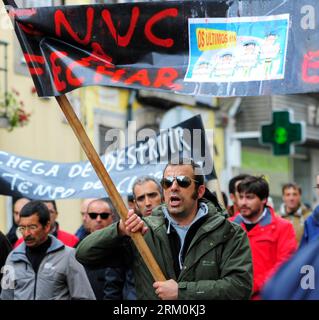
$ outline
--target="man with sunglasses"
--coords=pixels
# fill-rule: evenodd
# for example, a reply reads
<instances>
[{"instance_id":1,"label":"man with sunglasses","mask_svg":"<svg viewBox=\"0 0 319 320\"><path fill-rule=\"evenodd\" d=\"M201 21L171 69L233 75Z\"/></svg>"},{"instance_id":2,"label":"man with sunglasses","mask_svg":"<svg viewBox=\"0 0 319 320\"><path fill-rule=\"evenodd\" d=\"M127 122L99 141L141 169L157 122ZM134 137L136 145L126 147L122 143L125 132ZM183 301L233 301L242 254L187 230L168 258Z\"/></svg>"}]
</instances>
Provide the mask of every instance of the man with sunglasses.
<instances>
[{"instance_id":1,"label":"man with sunglasses","mask_svg":"<svg viewBox=\"0 0 319 320\"><path fill-rule=\"evenodd\" d=\"M135 278L136 291L138 299L161 299L165 300L188 299L248 299L251 293L252 285L252 259L247 236L241 228L227 220L227 215L215 204L203 198L206 192L203 175L198 165L189 159L180 159L180 162L171 161L164 170L162 184L164 191L165 203L154 210L151 215L142 219L131 210L128 213L128 219L112 225L86 238L79 246L77 252L77 258L80 262L93 265L104 263L108 260L119 264L126 260L131 262ZM167 280L162 282L155 282L141 257L129 237L133 232L142 232L144 237Z\"/></svg>"},{"instance_id":2,"label":"man with sunglasses","mask_svg":"<svg viewBox=\"0 0 319 320\"><path fill-rule=\"evenodd\" d=\"M88 217L87 218L87 226L90 233L91 233L104 228L111 224L113 222L114 212L111 202L107 199L102 198L104 199L99 199L91 201L88 206L87 213Z\"/></svg>"},{"instance_id":3,"label":"man with sunglasses","mask_svg":"<svg viewBox=\"0 0 319 320\"><path fill-rule=\"evenodd\" d=\"M87 226L89 234L93 233L104 228L113 223L115 216L115 211L110 200L106 198L100 198L92 201L88 204L87 211ZM104 288L107 284L108 280L106 274L112 271L107 270L112 268L103 267L99 268L91 268L88 266L84 266L91 285L97 300L102 300L104 297Z\"/></svg>"}]
</instances>

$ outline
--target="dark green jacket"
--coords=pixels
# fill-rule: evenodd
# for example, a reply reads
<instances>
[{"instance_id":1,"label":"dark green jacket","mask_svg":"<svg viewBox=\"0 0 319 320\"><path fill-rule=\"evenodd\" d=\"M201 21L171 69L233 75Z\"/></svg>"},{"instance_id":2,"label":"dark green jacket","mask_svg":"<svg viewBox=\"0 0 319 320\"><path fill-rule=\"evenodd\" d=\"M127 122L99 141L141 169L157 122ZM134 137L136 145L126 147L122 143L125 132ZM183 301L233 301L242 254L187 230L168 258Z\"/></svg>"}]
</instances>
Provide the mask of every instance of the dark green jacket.
<instances>
[{"instance_id":1,"label":"dark green jacket","mask_svg":"<svg viewBox=\"0 0 319 320\"><path fill-rule=\"evenodd\" d=\"M177 279L173 265L173 261L164 217L160 206L152 213L152 215L144 219L150 230L144 235L145 240L153 254L166 278L176 280L179 285L178 299L249 299L252 289L252 262L251 253L247 236L241 227L230 222L225 215L217 211L213 204L208 203L209 210L207 218L195 235L186 254L183 269ZM158 299L152 286L154 281L151 275L137 250L132 244L131 240L127 241L128 237L122 237L118 236L117 224L113 224L107 228L94 232L81 242L77 249L76 257L83 264L94 266L108 265L115 266L122 263L128 259L132 262L132 266L135 277L136 290L138 299Z\"/></svg>"}]
</instances>

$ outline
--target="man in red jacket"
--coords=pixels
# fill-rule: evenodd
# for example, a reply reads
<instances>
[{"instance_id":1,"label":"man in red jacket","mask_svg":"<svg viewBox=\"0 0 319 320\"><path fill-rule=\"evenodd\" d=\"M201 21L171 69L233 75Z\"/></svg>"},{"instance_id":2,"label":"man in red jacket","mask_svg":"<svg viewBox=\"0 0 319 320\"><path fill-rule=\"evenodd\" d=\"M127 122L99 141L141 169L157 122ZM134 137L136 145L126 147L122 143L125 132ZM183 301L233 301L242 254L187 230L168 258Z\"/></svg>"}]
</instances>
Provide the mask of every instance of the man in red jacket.
<instances>
[{"instance_id":1,"label":"man in red jacket","mask_svg":"<svg viewBox=\"0 0 319 320\"><path fill-rule=\"evenodd\" d=\"M260 291L266 282L282 263L286 261L297 248L297 244L293 225L288 221L276 215L274 211L271 207L266 206L267 201L269 194L269 187L267 181L262 177L249 176L238 185L238 204L240 212L235 216L231 218L231 221L240 224L247 233L249 239L252 252L253 264L253 272L254 282L252 299L258 299Z\"/></svg>"}]
</instances>

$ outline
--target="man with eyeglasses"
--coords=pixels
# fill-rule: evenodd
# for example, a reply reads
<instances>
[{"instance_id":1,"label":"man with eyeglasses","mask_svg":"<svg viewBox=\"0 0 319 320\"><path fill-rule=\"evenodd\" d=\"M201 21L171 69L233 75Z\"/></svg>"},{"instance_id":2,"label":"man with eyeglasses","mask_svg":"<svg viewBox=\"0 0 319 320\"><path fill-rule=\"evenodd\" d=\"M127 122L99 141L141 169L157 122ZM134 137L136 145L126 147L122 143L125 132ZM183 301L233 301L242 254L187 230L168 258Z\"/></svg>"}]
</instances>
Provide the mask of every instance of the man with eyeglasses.
<instances>
[{"instance_id":1,"label":"man with eyeglasses","mask_svg":"<svg viewBox=\"0 0 319 320\"><path fill-rule=\"evenodd\" d=\"M51 227L50 232L53 235L67 246L74 247L78 244L79 240L76 236L72 234L61 229L59 223L55 220L57 220L58 214L57 206L55 200L47 200L43 202L47 207L49 211L50 215L50 223ZM14 248L15 248L23 242L23 237L22 237L18 239L19 240L15 243Z\"/></svg>"},{"instance_id":2,"label":"man with eyeglasses","mask_svg":"<svg viewBox=\"0 0 319 320\"><path fill-rule=\"evenodd\" d=\"M142 219L131 210L128 211L128 219L112 225L89 236L80 243L77 252L77 258L80 262L90 265L97 265L109 262L120 264L126 261L131 263L135 278L136 291L138 299L161 299L165 300L188 299L247 299L251 296L252 284L252 260L247 236L240 227L228 221L227 216L217 205L203 198L206 191L204 183L204 177L199 166L189 159L181 159L177 162L173 161L167 165L164 170L162 182L165 203L154 210L151 215ZM144 237L167 280L162 282L154 282L150 272L129 237L133 232L142 232Z\"/></svg>"},{"instance_id":3,"label":"man with eyeglasses","mask_svg":"<svg viewBox=\"0 0 319 320\"><path fill-rule=\"evenodd\" d=\"M6 261L6 268L7 272L3 276L1 286L2 284L1 300L63 300L86 299L95 300L95 297L83 267L75 258L75 250L65 245L55 237L50 234L50 214L48 208L40 201L32 201L24 206L20 214L19 229L23 236L24 242L22 243L10 253Z\"/></svg>"}]
</instances>

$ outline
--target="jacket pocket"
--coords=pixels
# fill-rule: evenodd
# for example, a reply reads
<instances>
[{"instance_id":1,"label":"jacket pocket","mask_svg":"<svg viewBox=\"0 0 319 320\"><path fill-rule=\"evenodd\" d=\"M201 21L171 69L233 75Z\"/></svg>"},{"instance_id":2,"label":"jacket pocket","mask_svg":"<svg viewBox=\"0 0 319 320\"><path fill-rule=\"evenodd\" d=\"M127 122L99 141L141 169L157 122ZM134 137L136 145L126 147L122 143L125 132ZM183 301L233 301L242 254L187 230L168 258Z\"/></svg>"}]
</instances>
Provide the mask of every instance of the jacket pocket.
<instances>
[{"instance_id":1,"label":"jacket pocket","mask_svg":"<svg viewBox=\"0 0 319 320\"><path fill-rule=\"evenodd\" d=\"M219 278L219 270L218 265L216 261L216 254L215 250L210 250L212 251L207 252L200 257L202 258L198 258L196 262L188 266L185 262L184 268L181 274L180 273L180 277L188 281L191 281L195 279L200 280L215 280Z\"/></svg>"}]
</instances>

